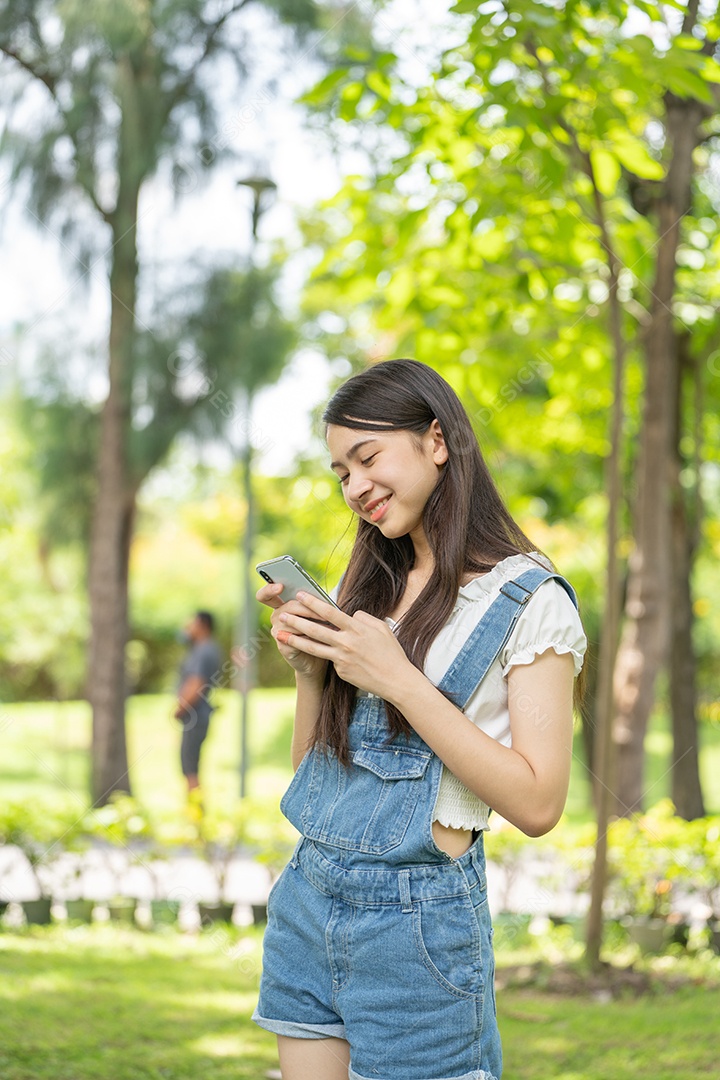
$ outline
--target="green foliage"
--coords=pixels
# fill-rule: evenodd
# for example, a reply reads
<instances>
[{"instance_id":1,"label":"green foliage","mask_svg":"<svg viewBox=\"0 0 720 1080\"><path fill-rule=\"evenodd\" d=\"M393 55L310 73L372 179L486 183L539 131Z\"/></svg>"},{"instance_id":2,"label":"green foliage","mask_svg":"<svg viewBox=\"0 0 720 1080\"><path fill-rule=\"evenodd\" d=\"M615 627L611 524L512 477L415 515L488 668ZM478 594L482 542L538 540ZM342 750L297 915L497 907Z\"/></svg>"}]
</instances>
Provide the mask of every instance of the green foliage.
<instances>
[{"instance_id":1,"label":"green foliage","mask_svg":"<svg viewBox=\"0 0 720 1080\"><path fill-rule=\"evenodd\" d=\"M248 856L266 865L275 876L280 872L288 860L297 840L297 833L281 814L276 800L245 797L228 813L214 812L203 816L198 825L197 839L203 854L214 874L220 898L224 900L224 891L231 860L235 857L240 849Z\"/></svg>"},{"instance_id":2,"label":"green foliage","mask_svg":"<svg viewBox=\"0 0 720 1080\"><path fill-rule=\"evenodd\" d=\"M486 10L470 4L462 42L443 56L425 85L411 87L402 82L396 56L386 59L382 89L369 78L370 62L347 67L344 79L323 86L323 106L363 142L370 125L393 131L392 152L381 159L370 177L350 177L307 234L326 248L307 298L312 311L334 310L348 321L339 344L364 360L410 353L442 370L470 405L491 451L502 455L500 468L514 455L531 465L518 479L546 500L549 516L568 516L601 484L600 460L606 452L610 346L607 327L607 253L600 232L591 181L595 162L612 239L623 263L624 332L631 347L631 383L653 275L654 224L638 207L666 169L660 138L652 134L662 122L667 73L698 69L698 56L677 40L663 53L643 33L630 38L621 28L629 6L614 2L595 15L581 4L550 10L545 4L527 3ZM713 219L712 207L699 187L696 219ZM715 310L695 307L694 320L717 327ZM690 218L684 233L691 244L699 232ZM348 116L348 89L360 89ZM638 397L631 390L631 414ZM703 73L713 67L704 56Z\"/></svg>"},{"instance_id":3,"label":"green foliage","mask_svg":"<svg viewBox=\"0 0 720 1080\"><path fill-rule=\"evenodd\" d=\"M161 316L138 318L144 286L137 250L138 204L145 183L156 174L160 183L174 177L177 195L195 187L218 155L212 147L216 133L215 88L204 70L222 57L234 66L241 86L255 70L255 58L245 36L244 4L219 6L213 1L164 0L150 5L127 0L112 5L65 0L26 0L21 4L0 0L0 52L3 58L3 86L16 108L9 109L0 141L0 151L9 167L8 197L22 198L37 222L49 228L79 260L87 277L93 260L107 264L112 305L109 356L125 447L116 442L118 477L112 494L131 513L140 483L164 457L180 432L192 431L205 439L226 431L238 418L238 397L276 376L294 339L274 297L276 270L212 270L186 304L160 299ZM71 391L73 365L59 346L52 347L53 375L39 387L23 387L41 501L42 558L50 547L86 540L95 496L99 418L87 402L87 390ZM74 647L85 630L83 609L64 642L53 649L46 639L61 619L49 620L29 656L13 641L0 651L0 685L10 684L10 695L81 693L84 675ZM317 23L318 8L309 0L299 4L258 2L274 24L305 34ZM153 645L139 638L131 647L130 662L138 668L138 654ZM124 582L124 571L105 567L102 572ZM64 648L71 655L54 670L50 668ZM117 536L116 557L123 563L126 548ZM123 604L106 621L124 622ZM201 301L209 307L208 318L198 309ZM97 357L88 366L96 376Z\"/></svg>"},{"instance_id":4,"label":"green foliage","mask_svg":"<svg viewBox=\"0 0 720 1080\"><path fill-rule=\"evenodd\" d=\"M695 820L691 825L692 849L696 862L700 869L698 879L704 890L706 900L715 918L720 921L720 815Z\"/></svg>"},{"instance_id":5,"label":"green foliage","mask_svg":"<svg viewBox=\"0 0 720 1080\"><path fill-rule=\"evenodd\" d=\"M610 885L609 894L619 913L666 919L675 909L677 892L697 895L699 888L707 888L717 872L718 860L710 854L711 838L719 835L720 818L709 817L690 822L676 816L671 801L665 798L643 814L616 820L611 824L608 835Z\"/></svg>"},{"instance_id":6,"label":"green foliage","mask_svg":"<svg viewBox=\"0 0 720 1080\"><path fill-rule=\"evenodd\" d=\"M361 366L391 356L410 355L431 364L449 380L465 403L502 492L529 535L543 539L542 527L563 521L579 541L561 568L572 577L577 567L584 616L596 627L603 604L599 589L605 557L597 544L605 525L604 462L608 452L614 345L609 330L609 244L618 255L622 331L627 353L624 491L634 492L634 442L640 424L644 333L653 301L658 233L657 203L670 162L665 120L667 92L695 97L706 106L692 207L682 220L674 326L685 335L704 398L697 418L688 393L682 405L684 482L689 496L700 481L693 453L717 462L720 381L716 376L720 236L711 167L720 129L717 62L710 54L719 34L716 20L701 12L695 37L670 32L656 44L646 32L628 33L628 3L549 5L529 0L511 4L456 3L451 24L457 43L438 58L426 78L407 77L401 49L387 55L378 70L370 56L358 56L308 95L343 139L368 158L368 174L347 176L339 192L305 221L306 237L320 255L306 295L307 309L320 320L333 316L328 351ZM631 517L622 506L620 552L625 557L631 546ZM717 500L707 499L706 511L715 522Z\"/></svg>"},{"instance_id":7,"label":"green foliage","mask_svg":"<svg viewBox=\"0 0 720 1080\"><path fill-rule=\"evenodd\" d=\"M32 426L23 423L23 414L12 397L0 404L0 562L13 571L3 575L0 584L0 602L6 615L0 626L0 698L5 701L52 696L64 697L77 692L84 677L86 620L82 560L71 547L53 557L47 531L49 505L57 506L56 532L69 539L82 531L84 510L80 510L82 484L66 475L62 489L70 500L64 520L58 504L48 498L37 470L39 450L31 444ZM47 421L54 438L61 438L61 407ZM67 439L78 447L74 431ZM76 509L81 520L72 520Z\"/></svg>"},{"instance_id":8,"label":"green foliage","mask_svg":"<svg viewBox=\"0 0 720 1080\"><path fill-rule=\"evenodd\" d=\"M257 390L278 377L295 343L295 330L279 309L276 294L279 267L257 268L250 265L245 268L216 268L186 294L181 290L181 304L166 308L163 331L139 333L132 371L133 422L127 434L129 460L136 489L166 454L181 431L204 441L223 435L242 445L245 431L244 401Z\"/></svg>"},{"instance_id":9,"label":"green foliage","mask_svg":"<svg viewBox=\"0 0 720 1080\"><path fill-rule=\"evenodd\" d=\"M8 700L83 694L87 627L84 573L96 468L98 417L95 411L52 382L36 390L10 396L1 408L8 438L0 447L7 517L0 528L0 550L17 571L3 580L0 596L17 620L0 631L0 694ZM248 434L243 399L280 372L296 333L279 311L275 297L276 269L214 271L194 301L194 312L166 316L167 337L140 334L134 356L133 422L127 431L133 486L137 486L168 453L181 430L200 441L225 435L241 446ZM179 657L174 634L194 607L217 608L227 651L240 592L238 549L245 509L223 493L223 485L240 492L240 477L217 477L212 500L216 528L210 553L192 526L178 538L175 520L178 514L192 522L194 513L176 502L167 518L147 511L148 533L163 523L173 534L146 554L148 563L157 556L157 566L139 567L131 582L134 603L132 640L127 657L131 686L153 690L169 684ZM203 572L188 576L188 565L203 565ZM168 539L175 557L168 561Z\"/></svg>"},{"instance_id":10,"label":"green foliage","mask_svg":"<svg viewBox=\"0 0 720 1080\"><path fill-rule=\"evenodd\" d=\"M281 814L276 798L246 798L228 809L217 807L195 820L187 816L151 814L136 798L114 792L109 802L101 807L93 807L80 814L44 805L11 803L0 807L0 845L17 847L27 859L42 895L49 895L51 884L68 877L67 852L81 856L74 864L73 880L78 886L82 877L82 853L92 845L104 852L107 869L114 875L118 891L127 859L142 866L152 880L156 899L163 899L160 869L178 850L196 852L205 858L214 875L222 898L230 863L241 852L265 864L276 876L286 863L297 840L297 833ZM113 851L123 855L119 873L113 859Z\"/></svg>"},{"instance_id":11,"label":"green foliage","mask_svg":"<svg viewBox=\"0 0 720 1080\"><path fill-rule=\"evenodd\" d=\"M74 820L69 816L64 814L56 807L41 808L31 805L8 803L0 806L0 843L4 846L13 846L21 851L30 867L41 896L48 896L49 878L46 874L49 868L50 857L59 855L58 839L73 830Z\"/></svg>"},{"instance_id":12,"label":"green foliage","mask_svg":"<svg viewBox=\"0 0 720 1080\"><path fill-rule=\"evenodd\" d=\"M128 795L114 792L106 805L92 809L83 817L81 831L92 837L103 840L117 846L125 847L134 841L149 838L152 834L152 825L145 811L136 799Z\"/></svg>"},{"instance_id":13,"label":"green foliage","mask_svg":"<svg viewBox=\"0 0 720 1080\"><path fill-rule=\"evenodd\" d=\"M76 543L86 546L89 538L91 508L96 489L95 472L99 435L99 415L83 401L71 399L64 390L58 388L57 396L48 401L46 384L43 401L17 393L10 401L23 437L27 464L37 484L43 542L49 547L67 546Z\"/></svg>"}]
</instances>

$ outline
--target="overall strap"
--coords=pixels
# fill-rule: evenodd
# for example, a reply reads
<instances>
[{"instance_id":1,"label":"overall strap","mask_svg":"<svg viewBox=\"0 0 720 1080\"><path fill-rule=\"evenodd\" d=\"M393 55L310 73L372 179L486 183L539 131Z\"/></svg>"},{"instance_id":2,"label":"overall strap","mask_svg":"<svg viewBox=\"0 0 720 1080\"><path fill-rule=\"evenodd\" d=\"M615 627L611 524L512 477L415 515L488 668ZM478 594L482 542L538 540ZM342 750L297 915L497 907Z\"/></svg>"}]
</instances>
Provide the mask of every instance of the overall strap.
<instances>
[{"instance_id":1,"label":"overall strap","mask_svg":"<svg viewBox=\"0 0 720 1080\"><path fill-rule=\"evenodd\" d=\"M458 707L463 710L510 636L525 605L542 583L551 578L557 580L565 589L577 609L578 605L574 590L567 580L558 574L539 566L524 572L515 579L505 582L500 589L500 593L479 621L453 661L438 685L438 689L449 695Z\"/></svg>"}]
</instances>

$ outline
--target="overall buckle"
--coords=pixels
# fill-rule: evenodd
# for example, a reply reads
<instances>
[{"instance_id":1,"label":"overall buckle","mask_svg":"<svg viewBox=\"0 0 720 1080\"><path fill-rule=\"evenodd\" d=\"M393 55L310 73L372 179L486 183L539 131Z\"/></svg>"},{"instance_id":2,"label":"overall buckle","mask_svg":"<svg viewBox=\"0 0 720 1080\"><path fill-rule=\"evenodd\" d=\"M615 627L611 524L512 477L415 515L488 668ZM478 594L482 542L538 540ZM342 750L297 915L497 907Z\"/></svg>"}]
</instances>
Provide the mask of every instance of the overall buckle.
<instances>
[{"instance_id":1,"label":"overall buckle","mask_svg":"<svg viewBox=\"0 0 720 1080\"><path fill-rule=\"evenodd\" d=\"M533 591L528 589L523 585L513 580L510 580L502 585L499 590L502 594L520 605L525 604L533 594ZM512 585L517 589L522 591L525 595L519 598L511 593L506 591L506 587Z\"/></svg>"}]
</instances>

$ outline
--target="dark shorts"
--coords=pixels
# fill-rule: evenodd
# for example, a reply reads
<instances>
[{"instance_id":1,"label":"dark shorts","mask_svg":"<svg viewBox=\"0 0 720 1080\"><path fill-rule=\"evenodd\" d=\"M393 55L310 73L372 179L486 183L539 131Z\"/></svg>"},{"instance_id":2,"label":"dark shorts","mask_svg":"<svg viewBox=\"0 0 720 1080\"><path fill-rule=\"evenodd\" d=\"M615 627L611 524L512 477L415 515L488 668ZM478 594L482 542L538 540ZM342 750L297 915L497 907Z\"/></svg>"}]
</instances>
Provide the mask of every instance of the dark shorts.
<instances>
[{"instance_id":1,"label":"dark shorts","mask_svg":"<svg viewBox=\"0 0 720 1080\"><path fill-rule=\"evenodd\" d=\"M201 747L207 735L209 726L209 715L205 716L199 715L193 713L192 718L183 722L183 729L180 754L182 771L185 776L198 774L200 753Z\"/></svg>"}]
</instances>

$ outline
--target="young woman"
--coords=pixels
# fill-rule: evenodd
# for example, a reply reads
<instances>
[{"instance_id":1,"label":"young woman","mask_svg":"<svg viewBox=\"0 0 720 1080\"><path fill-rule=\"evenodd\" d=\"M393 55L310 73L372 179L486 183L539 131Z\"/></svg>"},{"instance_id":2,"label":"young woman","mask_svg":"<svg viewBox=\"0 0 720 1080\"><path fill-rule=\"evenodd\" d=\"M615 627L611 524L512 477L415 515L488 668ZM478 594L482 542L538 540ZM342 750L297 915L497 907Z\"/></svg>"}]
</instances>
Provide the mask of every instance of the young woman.
<instances>
[{"instance_id":1,"label":"young woman","mask_svg":"<svg viewBox=\"0 0 720 1080\"><path fill-rule=\"evenodd\" d=\"M565 805L571 761L573 680L581 669L586 642L572 589L511 519L482 458L468 416L450 386L432 369L414 360L394 360L375 365L344 383L325 409L326 439L346 503L359 519L349 564L335 593L341 612L306 594L283 604L280 585L262 586L256 598L272 608L272 633L284 658L296 670L297 702L292 748L294 775L280 808L301 834L291 860L271 889L263 948L263 974L254 1021L276 1034L283 1080L498 1080L503 1067L494 996L494 964L482 842L491 808L532 837L554 827Z\"/></svg>"}]
</instances>

